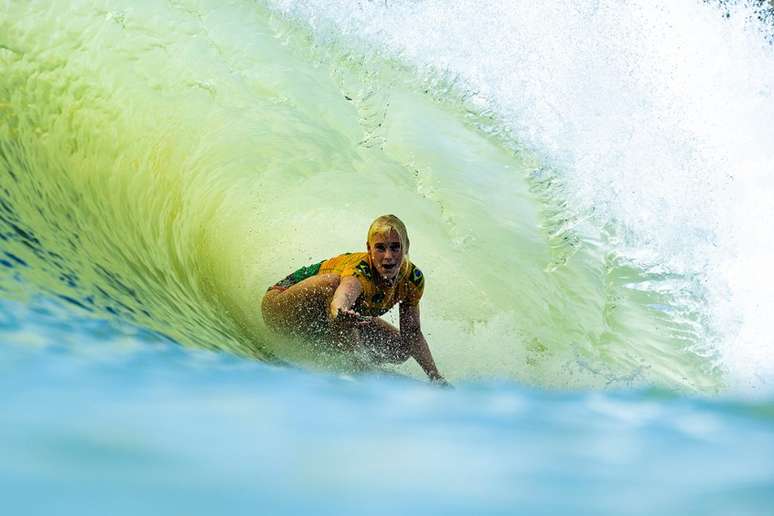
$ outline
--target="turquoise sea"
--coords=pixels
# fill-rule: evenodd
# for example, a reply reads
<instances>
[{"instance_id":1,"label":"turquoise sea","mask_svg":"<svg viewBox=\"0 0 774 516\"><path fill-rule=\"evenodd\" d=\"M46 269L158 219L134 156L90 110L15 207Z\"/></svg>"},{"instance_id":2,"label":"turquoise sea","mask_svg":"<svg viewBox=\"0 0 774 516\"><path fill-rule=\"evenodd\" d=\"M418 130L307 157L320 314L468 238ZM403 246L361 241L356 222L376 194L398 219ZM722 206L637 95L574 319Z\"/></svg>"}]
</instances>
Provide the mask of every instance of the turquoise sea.
<instances>
[{"instance_id":1,"label":"turquoise sea","mask_svg":"<svg viewBox=\"0 0 774 516\"><path fill-rule=\"evenodd\" d=\"M774 238L767 225L774 217L774 26L765 2L559 0L555 2L442 0L32 1L0 0L0 493L7 514L772 514L774 505L774 345L769 318L774 301ZM440 370L456 387L450 391L429 385L415 362L365 373L353 371L346 357L325 355L267 332L258 309L264 289L297 268L346 251L361 251L372 218L394 212L408 224L412 260L426 273L422 325Z\"/></svg>"}]
</instances>

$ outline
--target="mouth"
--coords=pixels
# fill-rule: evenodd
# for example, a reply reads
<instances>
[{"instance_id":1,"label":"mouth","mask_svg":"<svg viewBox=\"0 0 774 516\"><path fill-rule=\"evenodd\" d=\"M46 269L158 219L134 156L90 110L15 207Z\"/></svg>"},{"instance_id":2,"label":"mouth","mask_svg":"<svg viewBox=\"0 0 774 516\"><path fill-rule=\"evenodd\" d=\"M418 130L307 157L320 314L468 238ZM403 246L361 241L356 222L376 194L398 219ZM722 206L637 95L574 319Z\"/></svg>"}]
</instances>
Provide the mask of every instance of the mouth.
<instances>
[{"instance_id":1,"label":"mouth","mask_svg":"<svg viewBox=\"0 0 774 516\"><path fill-rule=\"evenodd\" d=\"M395 270L397 268L397 264L382 264L382 268L387 272L391 272Z\"/></svg>"}]
</instances>

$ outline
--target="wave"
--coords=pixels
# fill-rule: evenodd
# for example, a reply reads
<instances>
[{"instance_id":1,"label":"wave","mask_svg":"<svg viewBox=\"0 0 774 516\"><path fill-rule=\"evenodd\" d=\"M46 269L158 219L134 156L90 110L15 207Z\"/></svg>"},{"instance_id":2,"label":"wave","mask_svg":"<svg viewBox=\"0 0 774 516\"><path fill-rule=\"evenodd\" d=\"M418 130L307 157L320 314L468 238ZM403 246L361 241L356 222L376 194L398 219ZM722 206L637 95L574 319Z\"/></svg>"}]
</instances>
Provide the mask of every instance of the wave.
<instances>
[{"instance_id":1,"label":"wave","mask_svg":"<svg viewBox=\"0 0 774 516\"><path fill-rule=\"evenodd\" d=\"M744 337L734 317L717 317L719 291L736 287L715 270L730 254L721 216L703 216L727 198L717 189L716 166L723 149L699 144L733 143L741 162L765 166L770 153L721 123L702 124L718 132L696 134L693 115L709 116L705 102L734 84L731 80L687 104L696 64L662 89L646 64L673 73L656 21L700 20L699 28L716 29L731 62L746 52L765 63L771 52L741 14L724 19L708 6L674 7L633 4L625 11L597 1L581 7L460 3L450 10L435 2L219 4L212 2L70 4L67 8L34 2L9 6L0 23L0 127L2 288L7 298L38 289L100 317L118 317L167 335L183 345L220 349L264 360L310 361L309 355L265 333L257 306L266 287L300 265L362 247L366 227L375 215L395 211L409 224L413 259L429 277L422 318L435 355L450 378L505 377L553 387L656 385L703 391L722 389L729 366L746 362L751 344L729 358L727 342ZM770 97L745 97L748 87L765 85L768 76L749 65L748 76L727 92L749 103L732 112L752 126L771 109ZM645 27L626 40L618 28L635 28L634 17ZM399 370L419 375L410 363ZM711 138L736 134L730 142Z\"/></svg>"}]
</instances>

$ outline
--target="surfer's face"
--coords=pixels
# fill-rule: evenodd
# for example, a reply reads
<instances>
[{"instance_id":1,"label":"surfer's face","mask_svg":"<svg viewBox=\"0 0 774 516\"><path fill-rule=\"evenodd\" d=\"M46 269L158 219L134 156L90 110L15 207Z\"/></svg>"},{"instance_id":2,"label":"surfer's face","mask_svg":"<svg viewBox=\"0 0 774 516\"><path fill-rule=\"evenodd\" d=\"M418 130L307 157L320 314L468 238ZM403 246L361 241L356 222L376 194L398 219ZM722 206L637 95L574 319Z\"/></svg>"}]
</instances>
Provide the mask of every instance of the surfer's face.
<instances>
[{"instance_id":1,"label":"surfer's face","mask_svg":"<svg viewBox=\"0 0 774 516\"><path fill-rule=\"evenodd\" d=\"M374 235L372 242L368 242L368 249L372 265L376 270L377 274L383 279L390 281L396 279L400 270L404 255L404 252L399 235L394 229L387 235Z\"/></svg>"}]
</instances>

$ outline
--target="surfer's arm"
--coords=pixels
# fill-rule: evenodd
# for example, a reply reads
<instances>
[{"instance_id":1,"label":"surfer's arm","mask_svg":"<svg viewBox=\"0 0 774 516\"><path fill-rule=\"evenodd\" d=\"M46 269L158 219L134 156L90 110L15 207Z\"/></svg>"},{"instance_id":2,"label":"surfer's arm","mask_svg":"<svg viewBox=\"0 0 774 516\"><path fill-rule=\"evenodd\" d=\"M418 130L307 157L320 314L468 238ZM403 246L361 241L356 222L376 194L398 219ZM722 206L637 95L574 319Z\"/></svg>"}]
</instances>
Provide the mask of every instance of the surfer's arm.
<instances>
[{"instance_id":1,"label":"surfer's arm","mask_svg":"<svg viewBox=\"0 0 774 516\"><path fill-rule=\"evenodd\" d=\"M364 323L365 318L352 309L357 299L363 291L362 286L358 279L352 276L342 276L330 304L328 315L333 325L336 344L343 349L353 351L361 345L360 335L357 326Z\"/></svg>"},{"instance_id":2,"label":"surfer's arm","mask_svg":"<svg viewBox=\"0 0 774 516\"><path fill-rule=\"evenodd\" d=\"M356 277L352 276L345 276L340 279L339 284L335 291L329 307L329 316L331 320L335 321L341 314L356 315L352 310L353 305L363 290L362 285Z\"/></svg>"},{"instance_id":3,"label":"surfer's arm","mask_svg":"<svg viewBox=\"0 0 774 516\"><path fill-rule=\"evenodd\" d=\"M438 371L427 342L421 330L419 306L406 303L401 303L399 309L400 331L401 337L406 343L411 355L425 372L431 381L447 385L446 380L440 375Z\"/></svg>"}]
</instances>

